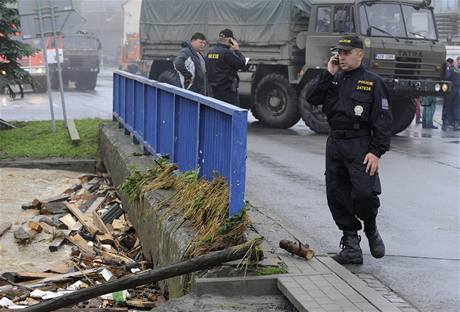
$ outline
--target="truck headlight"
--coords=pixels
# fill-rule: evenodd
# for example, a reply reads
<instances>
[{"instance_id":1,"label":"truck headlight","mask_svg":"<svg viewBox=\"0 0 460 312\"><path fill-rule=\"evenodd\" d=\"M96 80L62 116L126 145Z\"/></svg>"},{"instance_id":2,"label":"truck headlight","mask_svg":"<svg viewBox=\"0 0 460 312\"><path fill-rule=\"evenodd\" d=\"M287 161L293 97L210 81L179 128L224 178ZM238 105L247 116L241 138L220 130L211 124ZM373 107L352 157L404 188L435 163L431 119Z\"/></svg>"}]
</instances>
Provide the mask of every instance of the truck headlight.
<instances>
[{"instance_id":1,"label":"truck headlight","mask_svg":"<svg viewBox=\"0 0 460 312\"><path fill-rule=\"evenodd\" d=\"M438 92L441 90L441 86L438 82L436 85L435 83L435 91Z\"/></svg>"},{"instance_id":2,"label":"truck headlight","mask_svg":"<svg viewBox=\"0 0 460 312\"><path fill-rule=\"evenodd\" d=\"M449 88L448 84L444 83L442 86L442 90L443 92L447 92L449 89Z\"/></svg>"}]
</instances>

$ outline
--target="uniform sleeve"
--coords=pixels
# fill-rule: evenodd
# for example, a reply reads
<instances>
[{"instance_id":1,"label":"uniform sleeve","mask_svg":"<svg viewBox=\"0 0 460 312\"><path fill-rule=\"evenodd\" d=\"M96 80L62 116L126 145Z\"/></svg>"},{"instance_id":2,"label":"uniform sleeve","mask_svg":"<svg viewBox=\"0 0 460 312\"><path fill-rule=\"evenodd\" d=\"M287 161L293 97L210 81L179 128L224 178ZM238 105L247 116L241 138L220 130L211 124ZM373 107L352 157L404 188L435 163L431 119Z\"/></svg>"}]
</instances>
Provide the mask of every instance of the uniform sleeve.
<instances>
[{"instance_id":1,"label":"uniform sleeve","mask_svg":"<svg viewBox=\"0 0 460 312\"><path fill-rule=\"evenodd\" d=\"M306 100L311 104L316 106L324 104L326 98L330 91L333 78L333 76L330 72L326 70L327 71L322 71L318 77L312 80L309 84L308 89L306 95Z\"/></svg>"},{"instance_id":2,"label":"uniform sleeve","mask_svg":"<svg viewBox=\"0 0 460 312\"><path fill-rule=\"evenodd\" d=\"M245 69L246 63L245 58L242 53L238 51L233 51L231 50L224 54L224 62L229 65L233 68L237 70L241 70Z\"/></svg>"},{"instance_id":3,"label":"uniform sleeve","mask_svg":"<svg viewBox=\"0 0 460 312\"><path fill-rule=\"evenodd\" d=\"M193 76L193 74L188 71L185 65L185 62L189 56L186 54L184 50L181 50L177 56L174 61L174 65L175 69L181 73L184 77L186 79L191 79Z\"/></svg>"},{"instance_id":4,"label":"uniform sleeve","mask_svg":"<svg viewBox=\"0 0 460 312\"><path fill-rule=\"evenodd\" d=\"M374 90L374 99L370 119L372 131L372 136L369 148L369 152L370 152L380 158L384 153L390 149L391 138L392 134L392 120L391 105L386 87L383 82L380 80L376 82L376 86Z\"/></svg>"}]
</instances>

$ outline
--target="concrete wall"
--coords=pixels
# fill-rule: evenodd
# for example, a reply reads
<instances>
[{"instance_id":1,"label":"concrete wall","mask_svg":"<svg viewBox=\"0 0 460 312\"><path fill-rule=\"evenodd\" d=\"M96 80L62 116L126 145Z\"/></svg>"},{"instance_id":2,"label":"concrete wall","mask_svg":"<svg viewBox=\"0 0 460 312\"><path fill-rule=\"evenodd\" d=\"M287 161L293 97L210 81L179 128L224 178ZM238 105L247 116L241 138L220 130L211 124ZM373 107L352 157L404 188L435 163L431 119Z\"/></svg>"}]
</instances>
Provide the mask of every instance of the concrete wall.
<instances>
[{"instance_id":1,"label":"concrete wall","mask_svg":"<svg viewBox=\"0 0 460 312\"><path fill-rule=\"evenodd\" d=\"M155 267L159 267L181 261L184 254L192 239L194 231L183 224L181 216L166 214L166 209L157 207L160 202L174 193L169 190L161 190L147 193L143 200L136 204L129 204L125 195L121 194L124 208L128 215L129 220L133 225L142 243L144 255L153 262ZM100 132L100 156L113 181L114 186L118 187L130 173L134 167L141 171L153 166L154 162L152 156L134 156L141 152L139 145L133 145L130 137L123 134L123 130L118 128L116 123L102 125ZM184 289L189 287L190 276L182 276L166 280L165 284L159 284L163 289L166 284L171 299L185 295Z\"/></svg>"}]
</instances>

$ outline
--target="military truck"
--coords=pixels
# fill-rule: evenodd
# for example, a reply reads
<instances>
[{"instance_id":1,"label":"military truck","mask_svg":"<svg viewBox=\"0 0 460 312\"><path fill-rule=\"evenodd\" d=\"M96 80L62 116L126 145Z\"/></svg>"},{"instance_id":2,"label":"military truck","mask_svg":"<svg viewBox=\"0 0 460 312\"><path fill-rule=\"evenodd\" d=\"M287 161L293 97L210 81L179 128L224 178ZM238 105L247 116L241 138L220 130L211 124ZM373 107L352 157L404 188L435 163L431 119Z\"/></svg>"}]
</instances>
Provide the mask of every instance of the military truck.
<instances>
[{"instance_id":1,"label":"military truck","mask_svg":"<svg viewBox=\"0 0 460 312\"><path fill-rule=\"evenodd\" d=\"M247 71L240 73L240 95L250 97L247 106L256 118L266 125L279 128L290 128L302 118L311 129L320 133L327 133L329 129L327 121L320 107L314 107L305 100L305 94L308 83L327 67L327 63L331 55L330 48L345 34L356 34L363 40L365 53L364 65L383 77L390 92L394 121L393 132L397 133L408 127L412 121L415 113L414 97L418 95L446 96L450 85L441 79L442 65L445 55L445 46L438 41L438 35L430 0L377 1L351 0L340 1L334 0L250 0L197 0L193 1L169 0L143 0L140 21L140 40L143 59L153 61L149 78L177 84L172 61L179 50L181 41L188 40L194 32L203 32L213 45L221 28L231 28L239 41L242 53L249 58Z\"/></svg>"},{"instance_id":2,"label":"military truck","mask_svg":"<svg viewBox=\"0 0 460 312\"><path fill-rule=\"evenodd\" d=\"M97 76L100 70L99 66L101 49L101 44L98 38L93 34L85 32L81 32L73 34L66 34L59 40L62 40L63 52L62 76L64 85L67 85L69 81L74 81L75 85L78 90L94 90L96 86ZM53 89L59 89L59 84L57 66L54 64L50 65L51 79L51 84Z\"/></svg>"}]
</instances>

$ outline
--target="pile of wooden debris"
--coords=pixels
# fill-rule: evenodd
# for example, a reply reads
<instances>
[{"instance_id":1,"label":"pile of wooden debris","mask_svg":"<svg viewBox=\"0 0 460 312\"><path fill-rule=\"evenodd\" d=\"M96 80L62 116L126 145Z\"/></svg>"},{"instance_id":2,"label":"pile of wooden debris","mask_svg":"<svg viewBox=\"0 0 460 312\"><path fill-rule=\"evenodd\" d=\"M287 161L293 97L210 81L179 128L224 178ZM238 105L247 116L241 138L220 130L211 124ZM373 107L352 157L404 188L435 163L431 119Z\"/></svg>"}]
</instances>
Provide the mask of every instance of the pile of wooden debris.
<instances>
[{"instance_id":1,"label":"pile of wooden debris","mask_svg":"<svg viewBox=\"0 0 460 312\"><path fill-rule=\"evenodd\" d=\"M16 229L13 234L18 244L33 244L38 233L45 233L50 242L48 252L55 252L65 244L72 244L69 260L53 266L45 272L2 272L0 283L0 308L20 309L82 289L115 280L151 268L151 264L144 260L140 242L134 229L125 216L120 199L105 174L87 175L80 176L80 183L72 186L56 197L43 200L35 199L30 203L23 205L21 209L36 209L35 217ZM93 308L103 308L107 311L126 311L130 308L138 310L148 310L165 302L165 298L159 294L156 285L150 284L132 289L114 292L82 302L75 306L75 312ZM0 224L0 236L8 232L12 224Z\"/></svg>"}]
</instances>

